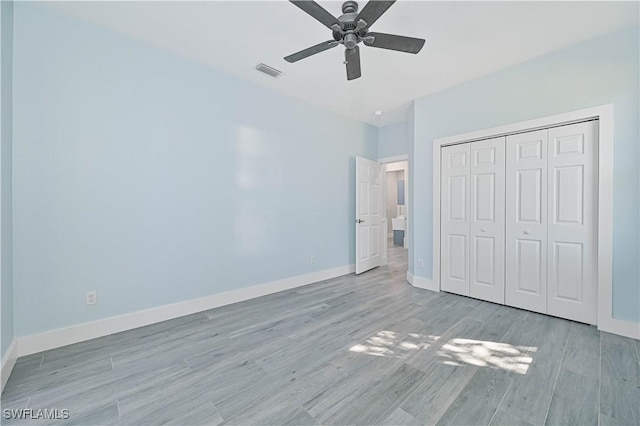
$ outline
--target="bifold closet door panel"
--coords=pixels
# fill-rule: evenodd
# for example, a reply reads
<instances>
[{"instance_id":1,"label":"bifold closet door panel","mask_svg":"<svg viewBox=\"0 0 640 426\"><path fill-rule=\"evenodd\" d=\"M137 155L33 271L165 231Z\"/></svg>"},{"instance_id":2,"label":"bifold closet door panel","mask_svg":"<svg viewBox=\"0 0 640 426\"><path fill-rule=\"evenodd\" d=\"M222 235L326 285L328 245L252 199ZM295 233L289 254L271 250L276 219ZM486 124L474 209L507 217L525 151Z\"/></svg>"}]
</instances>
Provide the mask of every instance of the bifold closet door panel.
<instances>
[{"instance_id":1,"label":"bifold closet door panel","mask_svg":"<svg viewBox=\"0 0 640 426\"><path fill-rule=\"evenodd\" d=\"M592 121L549 129L548 156L548 304L547 313L553 315L591 324L597 324L597 175L598 121Z\"/></svg>"},{"instance_id":2,"label":"bifold closet door panel","mask_svg":"<svg viewBox=\"0 0 640 426\"><path fill-rule=\"evenodd\" d=\"M471 186L470 207L470 232L469 236L470 246L470 262L469 266L470 288L470 296L475 298L503 304L505 300L504 293L505 255L504 251L505 223L505 136L471 143L471 156L470 179Z\"/></svg>"},{"instance_id":3,"label":"bifold closet door panel","mask_svg":"<svg viewBox=\"0 0 640 426\"><path fill-rule=\"evenodd\" d=\"M441 289L444 291L469 296L469 204L470 144L453 145L441 148Z\"/></svg>"},{"instance_id":4,"label":"bifold closet door panel","mask_svg":"<svg viewBox=\"0 0 640 426\"><path fill-rule=\"evenodd\" d=\"M542 313L547 313L547 150L548 130L537 131L507 136L506 147L506 264L505 304Z\"/></svg>"}]
</instances>

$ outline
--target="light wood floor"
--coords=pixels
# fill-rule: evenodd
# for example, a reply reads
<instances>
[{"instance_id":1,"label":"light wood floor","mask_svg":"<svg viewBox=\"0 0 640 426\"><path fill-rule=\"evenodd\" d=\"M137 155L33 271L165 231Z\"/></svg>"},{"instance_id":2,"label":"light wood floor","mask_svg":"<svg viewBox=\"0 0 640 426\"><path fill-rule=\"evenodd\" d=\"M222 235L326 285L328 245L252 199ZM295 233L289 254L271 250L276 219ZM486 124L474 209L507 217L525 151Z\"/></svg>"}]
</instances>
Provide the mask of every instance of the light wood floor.
<instances>
[{"instance_id":1,"label":"light wood floor","mask_svg":"<svg viewBox=\"0 0 640 426\"><path fill-rule=\"evenodd\" d=\"M359 276L349 275L293 290L22 358L17 363L2 396L2 408L69 408L71 417L66 423L87 424L436 424L522 425L531 424L640 424L640 342L597 331L589 326L449 294L416 290L406 283L406 249L391 248L390 264Z\"/></svg>"}]
</instances>

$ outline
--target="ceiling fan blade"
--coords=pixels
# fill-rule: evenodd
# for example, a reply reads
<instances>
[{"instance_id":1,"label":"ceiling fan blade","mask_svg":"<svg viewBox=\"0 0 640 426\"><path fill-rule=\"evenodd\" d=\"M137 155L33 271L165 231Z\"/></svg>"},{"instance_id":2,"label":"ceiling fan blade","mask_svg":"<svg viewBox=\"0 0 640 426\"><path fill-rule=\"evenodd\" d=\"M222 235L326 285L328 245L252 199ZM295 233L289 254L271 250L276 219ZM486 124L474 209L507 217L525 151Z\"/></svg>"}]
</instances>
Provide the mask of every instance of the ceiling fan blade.
<instances>
[{"instance_id":1,"label":"ceiling fan blade","mask_svg":"<svg viewBox=\"0 0 640 426\"><path fill-rule=\"evenodd\" d=\"M366 36L373 36L374 38L373 42L368 42L366 39L363 41L365 45L380 48L404 52L416 54L420 51L425 43L425 40L416 38L382 33L369 32Z\"/></svg>"},{"instance_id":2,"label":"ceiling fan blade","mask_svg":"<svg viewBox=\"0 0 640 426\"><path fill-rule=\"evenodd\" d=\"M334 40L329 40L313 46L293 54L286 57L284 59L289 62L292 63L329 49L334 47L340 44Z\"/></svg>"},{"instance_id":3,"label":"ceiling fan blade","mask_svg":"<svg viewBox=\"0 0 640 426\"><path fill-rule=\"evenodd\" d=\"M359 78L361 75L361 70L360 59L359 48L360 47L356 46L352 49L345 49L345 57L347 76L347 80L351 80Z\"/></svg>"},{"instance_id":4,"label":"ceiling fan blade","mask_svg":"<svg viewBox=\"0 0 640 426\"><path fill-rule=\"evenodd\" d=\"M317 20L330 29L332 25L337 24L341 26L340 22L332 15L316 2L311 0L290 0L291 4L292 3Z\"/></svg>"},{"instance_id":5,"label":"ceiling fan blade","mask_svg":"<svg viewBox=\"0 0 640 426\"><path fill-rule=\"evenodd\" d=\"M373 23L384 13L385 13L388 8L395 3L396 0L385 1L377 0L370 0L360 12L355 20L356 22L361 19L367 23L367 27L370 28Z\"/></svg>"}]
</instances>

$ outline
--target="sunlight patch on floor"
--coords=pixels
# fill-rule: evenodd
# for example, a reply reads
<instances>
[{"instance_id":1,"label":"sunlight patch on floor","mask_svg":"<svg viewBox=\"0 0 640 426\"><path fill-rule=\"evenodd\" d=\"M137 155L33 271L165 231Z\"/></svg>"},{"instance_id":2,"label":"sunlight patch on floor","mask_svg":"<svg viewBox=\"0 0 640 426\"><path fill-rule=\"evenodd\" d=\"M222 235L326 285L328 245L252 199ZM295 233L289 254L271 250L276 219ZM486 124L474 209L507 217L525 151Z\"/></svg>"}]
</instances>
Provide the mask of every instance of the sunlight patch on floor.
<instances>
[{"instance_id":1,"label":"sunlight patch on floor","mask_svg":"<svg viewBox=\"0 0 640 426\"><path fill-rule=\"evenodd\" d=\"M504 343L457 338L450 340L442 346L438 353L441 357L445 358L444 363L448 365L461 365L466 364L475 366L506 370L520 374L526 374L530 365L533 360L532 354L537 351L537 347L525 346L518 346Z\"/></svg>"},{"instance_id":2,"label":"sunlight patch on floor","mask_svg":"<svg viewBox=\"0 0 640 426\"><path fill-rule=\"evenodd\" d=\"M466 365L504 370L521 374L526 374L533 359L533 354L537 351L537 347L510 344L506 343L459 338L453 338L442 345L438 350L437 354L445 365L459 366ZM396 358L407 358L413 353L431 348L441 337L416 333L409 333L405 336L400 336L395 332L386 330L379 332L362 343L354 345L348 349L352 352L374 356Z\"/></svg>"},{"instance_id":3,"label":"sunlight patch on floor","mask_svg":"<svg viewBox=\"0 0 640 426\"><path fill-rule=\"evenodd\" d=\"M410 333L401 340L395 331L382 331L367 339L364 343L355 345L350 348L351 352L361 353L374 356L381 356L397 358L407 357L411 351L415 351L429 348L439 337L437 336L427 336L416 333Z\"/></svg>"}]
</instances>

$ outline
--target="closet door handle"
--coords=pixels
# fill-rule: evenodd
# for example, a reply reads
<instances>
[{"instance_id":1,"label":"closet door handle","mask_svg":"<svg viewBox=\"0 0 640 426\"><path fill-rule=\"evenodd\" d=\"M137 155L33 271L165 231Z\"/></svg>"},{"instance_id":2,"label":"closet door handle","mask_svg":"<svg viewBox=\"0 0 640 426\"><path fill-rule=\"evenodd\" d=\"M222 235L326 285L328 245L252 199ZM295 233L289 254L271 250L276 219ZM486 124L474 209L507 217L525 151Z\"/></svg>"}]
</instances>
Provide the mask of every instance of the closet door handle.
<instances>
[{"instance_id":1,"label":"closet door handle","mask_svg":"<svg viewBox=\"0 0 640 426\"><path fill-rule=\"evenodd\" d=\"M530 233L530 231L526 230L524 232L525 235L529 235Z\"/></svg>"}]
</instances>

